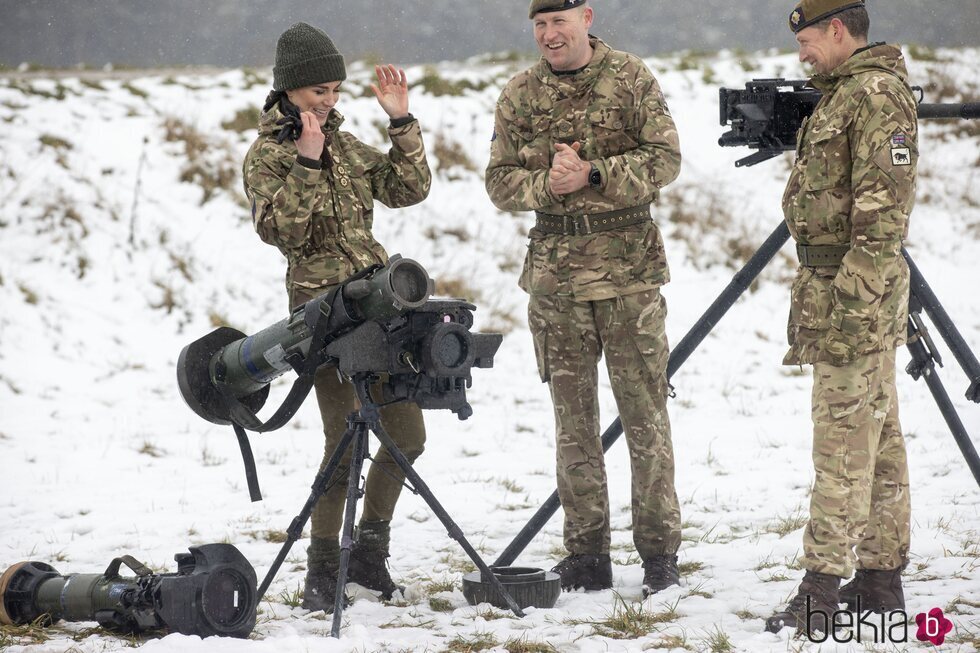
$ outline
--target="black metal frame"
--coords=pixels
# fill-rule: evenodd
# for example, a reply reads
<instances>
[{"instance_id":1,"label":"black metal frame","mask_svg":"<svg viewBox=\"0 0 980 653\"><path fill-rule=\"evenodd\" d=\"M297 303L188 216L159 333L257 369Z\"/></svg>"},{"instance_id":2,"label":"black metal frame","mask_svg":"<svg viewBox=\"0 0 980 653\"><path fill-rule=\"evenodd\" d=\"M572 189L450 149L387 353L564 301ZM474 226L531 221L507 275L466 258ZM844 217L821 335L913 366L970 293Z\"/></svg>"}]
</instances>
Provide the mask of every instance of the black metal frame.
<instances>
[{"instance_id":1,"label":"black metal frame","mask_svg":"<svg viewBox=\"0 0 980 653\"><path fill-rule=\"evenodd\" d=\"M908 348L913 360L905 370L915 379L924 378L975 479L980 487L980 458L941 381L935 371L935 364L942 366L942 361L921 319L922 309L928 315L970 380L966 398L980 404L980 365L904 247L902 253L909 266L911 275ZM786 224L782 222L749 260L734 276L729 284L670 353L666 373L669 380L767 265L791 236ZM494 566L510 566L558 509L560 502L556 489L494 562ZM618 416L601 436L603 451L607 451L624 431Z\"/></svg>"},{"instance_id":2,"label":"black metal frame","mask_svg":"<svg viewBox=\"0 0 980 653\"><path fill-rule=\"evenodd\" d=\"M326 465L318 473L313 481L311 493L301 511L293 520L287 530L287 538L257 591L258 601L263 597L293 544L299 539L316 503L330 486L330 482L348 448L353 447L350 464L343 525L341 533L341 550L331 636L339 638L353 535L356 504L363 494L360 484L363 464L368 455L368 435L373 433L405 475L412 493L419 494L446 528L449 537L457 541L481 572L483 578L490 582L516 616L523 617L523 612L497 577L467 540L465 536L382 426L379 411L380 406L372 401L369 391L370 386L376 379L375 374L359 373L352 380L360 406L347 417L347 427Z\"/></svg>"}]
</instances>

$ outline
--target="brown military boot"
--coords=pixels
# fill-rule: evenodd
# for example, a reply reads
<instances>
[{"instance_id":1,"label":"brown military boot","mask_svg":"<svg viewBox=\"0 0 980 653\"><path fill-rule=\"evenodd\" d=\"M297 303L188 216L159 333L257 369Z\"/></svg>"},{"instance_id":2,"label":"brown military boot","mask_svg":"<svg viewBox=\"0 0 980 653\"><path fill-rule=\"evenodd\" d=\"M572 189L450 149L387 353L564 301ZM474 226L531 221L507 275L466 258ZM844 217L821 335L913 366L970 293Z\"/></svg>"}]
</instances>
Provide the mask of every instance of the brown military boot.
<instances>
[{"instance_id":1,"label":"brown military boot","mask_svg":"<svg viewBox=\"0 0 980 653\"><path fill-rule=\"evenodd\" d=\"M905 609L904 594L901 579L902 567L892 570L857 570L853 579L840 588L840 600L847 605L849 611L863 613L867 611L882 613Z\"/></svg>"},{"instance_id":2,"label":"brown military boot","mask_svg":"<svg viewBox=\"0 0 980 653\"><path fill-rule=\"evenodd\" d=\"M674 585L679 585L679 573L676 555L663 555L661 556L653 556L643 562L644 575L642 585L642 594L644 598Z\"/></svg>"},{"instance_id":3,"label":"brown military boot","mask_svg":"<svg viewBox=\"0 0 980 653\"><path fill-rule=\"evenodd\" d=\"M830 635L834 619L834 613L838 611L840 599L839 594L840 577L811 571L807 571L795 596L784 610L776 613L766 620L765 631L776 633L784 627L795 628L797 636L806 634L812 637L818 631Z\"/></svg>"},{"instance_id":4,"label":"brown military boot","mask_svg":"<svg viewBox=\"0 0 980 653\"><path fill-rule=\"evenodd\" d=\"M609 554L573 554L566 557L550 570L559 575L562 589L568 591L576 589L580 587L588 591L608 589L612 587L612 581L611 560Z\"/></svg>"}]
</instances>

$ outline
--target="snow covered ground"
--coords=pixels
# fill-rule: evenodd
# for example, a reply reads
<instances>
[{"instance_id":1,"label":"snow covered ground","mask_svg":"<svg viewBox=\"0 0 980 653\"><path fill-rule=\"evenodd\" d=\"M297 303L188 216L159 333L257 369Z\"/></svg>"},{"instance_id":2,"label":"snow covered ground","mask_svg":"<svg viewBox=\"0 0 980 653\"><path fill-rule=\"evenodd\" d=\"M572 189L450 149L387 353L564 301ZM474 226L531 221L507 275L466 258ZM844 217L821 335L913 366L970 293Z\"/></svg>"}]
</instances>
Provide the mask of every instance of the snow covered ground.
<instances>
[{"instance_id":1,"label":"snow covered ground","mask_svg":"<svg viewBox=\"0 0 980 653\"><path fill-rule=\"evenodd\" d=\"M196 543L229 542L241 549L262 578L280 548L281 535L306 499L324 441L312 401L282 431L251 437L265 500L250 504L232 430L199 420L180 400L173 370L182 347L223 323L251 333L284 317L283 258L254 235L241 191L239 165L255 131L240 131L232 121L263 103L270 71L235 70L213 75L145 75L126 80L67 77L0 80L0 570L25 559L48 562L62 573L100 573L113 557L129 553L159 571L174 571L173 555ZM341 640L328 639L330 620L295 606L305 571L305 538L295 546L259 608L257 627L248 641L171 635L143 640L111 636L91 623L59 624L46 630L2 628L0 646L11 651L112 651L140 644L146 651L476 651L799 650L817 647L763 631L763 620L796 589L810 482L809 371L781 366L793 252L787 247L672 379L677 395L670 405L684 528L682 585L641 601L642 570L631 543L627 449L619 443L608 454L613 530L614 589L605 592L563 594L553 609L530 610L525 618L464 601L459 582L471 563L418 496L404 495L393 527L392 575L409 585L406 598L387 604L364 598L345 611ZM546 387L538 382L524 316L526 298L516 286L530 217L497 212L482 190L494 105L502 83L527 63L485 58L409 69L412 111L421 121L437 177L427 202L405 210L376 212L375 231L389 252L417 259L447 290L477 303L477 329L506 333L493 369L474 371L473 418L460 423L449 413L427 411L428 444L416 468L487 561L491 563L554 488L553 422ZM749 151L718 148L718 86L741 87L751 78L804 75L793 55L723 53L650 59L681 132L683 174L665 193L656 215L665 233L673 281L665 288L670 342L678 342L748 256L778 224L788 157L743 170L732 164ZM910 615L940 606L955 626L942 650L980 649L980 493L924 384L901 374L898 387L910 458L913 504L912 561L904 576ZM980 349L980 164L977 125L922 123L919 193L908 248L970 345ZM927 102L980 99L979 49L913 53L912 82L927 86ZM367 68L354 64L340 106L350 132L383 148L383 114L366 89ZM974 442L980 445L980 407L962 398L968 382L943 344L946 366L940 373ZM518 559L522 565L550 568L562 555L560 518L556 516ZM615 417L615 405L602 372L603 424ZM283 397L291 377L276 382L269 407Z\"/></svg>"}]
</instances>

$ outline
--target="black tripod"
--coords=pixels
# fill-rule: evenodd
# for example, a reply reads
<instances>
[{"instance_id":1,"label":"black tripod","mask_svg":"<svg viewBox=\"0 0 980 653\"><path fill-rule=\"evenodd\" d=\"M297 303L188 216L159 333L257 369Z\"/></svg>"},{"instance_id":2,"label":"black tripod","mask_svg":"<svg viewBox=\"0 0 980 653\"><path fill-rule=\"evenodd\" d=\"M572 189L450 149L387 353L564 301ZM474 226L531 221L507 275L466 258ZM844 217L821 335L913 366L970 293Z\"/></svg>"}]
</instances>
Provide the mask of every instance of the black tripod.
<instances>
[{"instance_id":1,"label":"black tripod","mask_svg":"<svg viewBox=\"0 0 980 653\"><path fill-rule=\"evenodd\" d=\"M980 458L941 381L936 373L935 364L942 366L942 361L921 319L923 309L931 319L971 382L965 397L980 404L980 364L966 343L905 249L901 251L910 268L911 278L908 349L913 359L905 370L915 379L924 378L975 479L980 487ZM756 278L790 237L786 223L778 226L679 343L670 353L666 373L669 380ZM495 562L494 566L510 566L518 556L559 508L560 501L556 490L537 511ZM601 436L603 451L607 451L624 431L618 416Z\"/></svg>"},{"instance_id":2,"label":"black tripod","mask_svg":"<svg viewBox=\"0 0 980 653\"><path fill-rule=\"evenodd\" d=\"M361 407L346 418L348 426L326 465L315 477L311 493L301 511L293 520L287 530L287 538L257 592L259 601L263 597L293 544L299 539L316 503L329 487L332 478L348 448L353 447L351 457L341 541L341 550L331 635L339 639L346 581L352 545L356 502L364 494L359 485L363 463L368 454L368 435L372 431L405 475L413 492L421 496L446 528L450 538L456 540L481 572L482 577L490 582L515 615L523 617L523 612L495 575L469 543L462 531L441 505L407 459L381 425L379 406L370 399L369 387L377 378L369 373L357 373L352 380Z\"/></svg>"}]
</instances>

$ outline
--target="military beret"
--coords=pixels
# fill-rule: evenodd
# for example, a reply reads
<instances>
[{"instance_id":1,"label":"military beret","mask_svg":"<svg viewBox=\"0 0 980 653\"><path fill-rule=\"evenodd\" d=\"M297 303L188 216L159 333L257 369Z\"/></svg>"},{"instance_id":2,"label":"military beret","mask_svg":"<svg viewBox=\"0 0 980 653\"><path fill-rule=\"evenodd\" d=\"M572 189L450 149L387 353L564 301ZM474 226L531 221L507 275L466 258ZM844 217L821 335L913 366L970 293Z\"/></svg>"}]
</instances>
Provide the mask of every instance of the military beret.
<instances>
[{"instance_id":1,"label":"military beret","mask_svg":"<svg viewBox=\"0 0 980 653\"><path fill-rule=\"evenodd\" d=\"M561 11L585 5L587 0L532 0L530 4L529 13L529 18L533 18L537 13Z\"/></svg>"},{"instance_id":2,"label":"military beret","mask_svg":"<svg viewBox=\"0 0 980 653\"><path fill-rule=\"evenodd\" d=\"M864 0L801 0L789 17L789 26L794 33L843 11L854 8L864 6Z\"/></svg>"}]
</instances>

